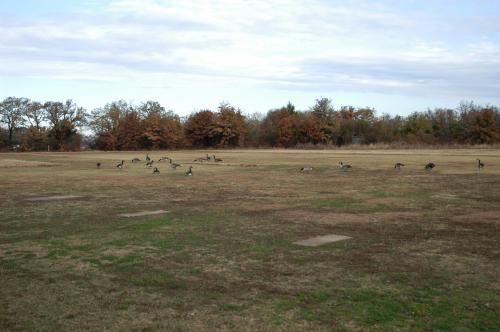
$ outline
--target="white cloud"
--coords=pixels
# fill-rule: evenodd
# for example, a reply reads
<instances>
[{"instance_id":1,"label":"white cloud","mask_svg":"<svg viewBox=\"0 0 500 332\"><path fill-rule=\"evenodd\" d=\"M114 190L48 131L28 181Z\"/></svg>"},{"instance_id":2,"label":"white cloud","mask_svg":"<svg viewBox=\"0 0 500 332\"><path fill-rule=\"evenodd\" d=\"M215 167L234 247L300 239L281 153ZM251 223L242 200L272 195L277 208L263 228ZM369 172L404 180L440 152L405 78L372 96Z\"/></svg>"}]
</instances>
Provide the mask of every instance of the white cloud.
<instances>
[{"instance_id":1,"label":"white cloud","mask_svg":"<svg viewBox=\"0 0 500 332\"><path fill-rule=\"evenodd\" d=\"M32 77L65 80L104 80L116 82L125 80L151 87L174 86L189 88L187 82L194 77L208 84L212 80L232 82L244 81L267 88L313 91L337 90L431 96L441 93L460 98L473 92L483 96L498 97L500 47L496 39L482 36L492 34L491 24L485 25L474 39L450 38L445 31L479 20L477 16L460 21L436 21L434 15L417 14L370 1L259 1L213 1L111 0L102 12L93 13L86 8L76 13L0 23L0 76Z\"/></svg>"}]
</instances>

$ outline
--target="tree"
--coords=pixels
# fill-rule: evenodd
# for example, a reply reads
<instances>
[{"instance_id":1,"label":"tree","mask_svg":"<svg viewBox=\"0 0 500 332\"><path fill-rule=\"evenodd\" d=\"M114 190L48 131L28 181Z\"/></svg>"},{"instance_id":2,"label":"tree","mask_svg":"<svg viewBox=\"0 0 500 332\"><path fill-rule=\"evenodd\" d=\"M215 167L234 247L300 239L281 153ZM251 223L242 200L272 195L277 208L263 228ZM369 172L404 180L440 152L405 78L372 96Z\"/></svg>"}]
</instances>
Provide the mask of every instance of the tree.
<instances>
[{"instance_id":1,"label":"tree","mask_svg":"<svg viewBox=\"0 0 500 332\"><path fill-rule=\"evenodd\" d=\"M117 129L116 136L115 148L119 150L136 150L142 148L141 140L144 134L144 130L142 122L137 111L132 110L125 113L123 117L119 119L119 124Z\"/></svg>"},{"instance_id":2,"label":"tree","mask_svg":"<svg viewBox=\"0 0 500 332\"><path fill-rule=\"evenodd\" d=\"M142 142L144 147L148 148L159 149L174 148L179 146L182 141L182 126L180 122L180 118L171 111L167 111L157 102L149 101L142 104L138 109L139 114L143 117L143 131Z\"/></svg>"},{"instance_id":3,"label":"tree","mask_svg":"<svg viewBox=\"0 0 500 332\"><path fill-rule=\"evenodd\" d=\"M422 113L415 112L408 116L404 124L403 128L403 132L407 140L411 143L427 143L429 144L434 142L434 139L432 127L432 122L427 115Z\"/></svg>"},{"instance_id":4,"label":"tree","mask_svg":"<svg viewBox=\"0 0 500 332\"><path fill-rule=\"evenodd\" d=\"M243 146L245 142L245 138L247 131L245 118L241 113L241 111L226 103L221 103L218 108L218 112L215 117L210 127L209 136L212 140L214 145L221 147L232 146Z\"/></svg>"},{"instance_id":5,"label":"tree","mask_svg":"<svg viewBox=\"0 0 500 332\"><path fill-rule=\"evenodd\" d=\"M472 127L470 131L470 142L474 143L487 144L497 143L500 137L495 117L495 112L496 110L490 107L491 108L485 108L475 113L473 122Z\"/></svg>"},{"instance_id":6,"label":"tree","mask_svg":"<svg viewBox=\"0 0 500 332\"><path fill-rule=\"evenodd\" d=\"M289 129L291 128L285 129L294 122L287 118L295 117L297 113L294 106L289 101L287 105L280 108L268 111L267 115L263 120L261 126L261 143L265 145L282 147L292 141L292 138L287 136L293 132Z\"/></svg>"},{"instance_id":7,"label":"tree","mask_svg":"<svg viewBox=\"0 0 500 332\"><path fill-rule=\"evenodd\" d=\"M42 130L42 122L47 120L46 111L43 105L39 102L33 101L29 101L26 106L23 114L30 125L30 127L35 128L38 130Z\"/></svg>"},{"instance_id":8,"label":"tree","mask_svg":"<svg viewBox=\"0 0 500 332\"><path fill-rule=\"evenodd\" d=\"M204 110L191 114L184 125L184 131L186 139L191 146L198 147L207 147L211 145L213 140L209 134L212 126L215 120L215 115L212 111L208 110Z\"/></svg>"},{"instance_id":9,"label":"tree","mask_svg":"<svg viewBox=\"0 0 500 332\"><path fill-rule=\"evenodd\" d=\"M120 139L121 124L126 115L134 111L133 107L123 100L121 100L106 104L103 108L94 109L91 114L90 119L90 127L96 135L95 143L98 148L106 150L112 150L119 149L121 144ZM142 133L142 127L141 129L141 135Z\"/></svg>"},{"instance_id":10,"label":"tree","mask_svg":"<svg viewBox=\"0 0 500 332\"><path fill-rule=\"evenodd\" d=\"M29 101L23 115L29 125L26 137L26 145L32 150L42 150L46 149L48 142L48 138L46 130L43 126L43 123L46 119L46 111L43 106L40 102L33 101Z\"/></svg>"},{"instance_id":11,"label":"tree","mask_svg":"<svg viewBox=\"0 0 500 332\"><path fill-rule=\"evenodd\" d=\"M44 104L47 114L47 118L51 126L48 133L50 138L52 139L52 145L54 149L64 150L69 148L74 149L79 149L79 137L77 134L77 127L82 127L86 122L86 116L85 109L78 107L72 100L68 100L64 103L58 102L48 102Z\"/></svg>"},{"instance_id":12,"label":"tree","mask_svg":"<svg viewBox=\"0 0 500 332\"><path fill-rule=\"evenodd\" d=\"M321 99L316 99L316 103L310 110L315 119L322 125L326 126L331 124L335 114L335 111L332 105L332 101L327 98L319 98Z\"/></svg>"},{"instance_id":13,"label":"tree","mask_svg":"<svg viewBox=\"0 0 500 332\"><path fill-rule=\"evenodd\" d=\"M29 101L27 98L8 97L0 103L0 122L1 122L7 125L8 135L8 144L11 145L13 144L13 140L14 134L17 128L24 124L24 113Z\"/></svg>"},{"instance_id":14,"label":"tree","mask_svg":"<svg viewBox=\"0 0 500 332\"><path fill-rule=\"evenodd\" d=\"M328 144L331 140L337 126L339 125L335 123L338 116L337 112L333 108L331 99L325 98L321 98L316 100L316 104L310 109L311 114L315 120L316 126L316 138L314 143Z\"/></svg>"}]
</instances>

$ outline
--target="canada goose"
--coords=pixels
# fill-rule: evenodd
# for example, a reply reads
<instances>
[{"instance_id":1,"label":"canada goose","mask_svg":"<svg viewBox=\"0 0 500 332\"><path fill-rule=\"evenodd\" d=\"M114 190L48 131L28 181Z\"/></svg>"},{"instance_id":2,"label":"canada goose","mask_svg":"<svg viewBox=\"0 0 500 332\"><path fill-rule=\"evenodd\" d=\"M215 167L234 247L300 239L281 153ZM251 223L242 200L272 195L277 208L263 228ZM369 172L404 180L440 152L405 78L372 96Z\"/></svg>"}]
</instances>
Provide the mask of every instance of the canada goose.
<instances>
[{"instance_id":1,"label":"canada goose","mask_svg":"<svg viewBox=\"0 0 500 332\"><path fill-rule=\"evenodd\" d=\"M194 159L194 162L202 162L206 160L204 157L200 157L202 158L198 158Z\"/></svg>"},{"instance_id":2,"label":"canada goose","mask_svg":"<svg viewBox=\"0 0 500 332\"><path fill-rule=\"evenodd\" d=\"M213 156L213 160L216 162L222 162L223 160L219 158L216 158L214 154Z\"/></svg>"},{"instance_id":3,"label":"canada goose","mask_svg":"<svg viewBox=\"0 0 500 332\"><path fill-rule=\"evenodd\" d=\"M176 163L172 163L170 164L172 169L176 170L176 168L182 166L181 164Z\"/></svg>"},{"instance_id":4,"label":"canada goose","mask_svg":"<svg viewBox=\"0 0 500 332\"><path fill-rule=\"evenodd\" d=\"M130 161L133 163L142 161L140 159L136 157L137 158L134 158Z\"/></svg>"},{"instance_id":5,"label":"canada goose","mask_svg":"<svg viewBox=\"0 0 500 332\"><path fill-rule=\"evenodd\" d=\"M352 166L348 164L344 164L341 160L341 162L339 162L339 166L338 166L339 168L344 170L351 169L352 167Z\"/></svg>"},{"instance_id":6,"label":"canada goose","mask_svg":"<svg viewBox=\"0 0 500 332\"><path fill-rule=\"evenodd\" d=\"M431 162L425 165L425 170L428 170L429 171L436 167L437 166L433 163Z\"/></svg>"},{"instance_id":7,"label":"canada goose","mask_svg":"<svg viewBox=\"0 0 500 332\"><path fill-rule=\"evenodd\" d=\"M206 155L206 160L209 161L211 160L211 158L207 153Z\"/></svg>"},{"instance_id":8,"label":"canada goose","mask_svg":"<svg viewBox=\"0 0 500 332\"><path fill-rule=\"evenodd\" d=\"M406 165L404 164L399 162L395 164L394 167L395 169L399 171L403 165L404 166Z\"/></svg>"},{"instance_id":9,"label":"canada goose","mask_svg":"<svg viewBox=\"0 0 500 332\"><path fill-rule=\"evenodd\" d=\"M192 170L192 166L190 166L188 171L186 171L185 176L192 176L193 175Z\"/></svg>"},{"instance_id":10,"label":"canada goose","mask_svg":"<svg viewBox=\"0 0 500 332\"><path fill-rule=\"evenodd\" d=\"M124 164L124 160L120 160L122 161L120 163L116 165L117 168L122 169Z\"/></svg>"},{"instance_id":11,"label":"canada goose","mask_svg":"<svg viewBox=\"0 0 500 332\"><path fill-rule=\"evenodd\" d=\"M485 164L484 163L479 160L481 159L477 159L478 163L478 169L481 169L485 167Z\"/></svg>"},{"instance_id":12,"label":"canada goose","mask_svg":"<svg viewBox=\"0 0 500 332\"><path fill-rule=\"evenodd\" d=\"M149 154L146 154L146 160L147 162L151 161L151 157L150 159Z\"/></svg>"},{"instance_id":13,"label":"canada goose","mask_svg":"<svg viewBox=\"0 0 500 332\"><path fill-rule=\"evenodd\" d=\"M156 166L153 171L153 174L160 174L160 172L158 168Z\"/></svg>"},{"instance_id":14,"label":"canada goose","mask_svg":"<svg viewBox=\"0 0 500 332\"><path fill-rule=\"evenodd\" d=\"M168 157L162 157L157 161L159 162L163 162L167 160L172 160Z\"/></svg>"},{"instance_id":15,"label":"canada goose","mask_svg":"<svg viewBox=\"0 0 500 332\"><path fill-rule=\"evenodd\" d=\"M313 167L309 166L304 166L306 167L303 167L299 170L302 172L309 172L313 170Z\"/></svg>"},{"instance_id":16,"label":"canada goose","mask_svg":"<svg viewBox=\"0 0 500 332\"><path fill-rule=\"evenodd\" d=\"M152 160L150 160L146 162L146 167L147 167L151 168L153 165L154 161Z\"/></svg>"},{"instance_id":17,"label":"canada goose","mask_svg":"<svg viewBox=\"0 0 500 332\"><path fill-rule=\"evenodd\" d=\"M101 163L99 162L97 162L96 165L97 168L100 168L101 167Z\"/></svg>"}]
</instances>

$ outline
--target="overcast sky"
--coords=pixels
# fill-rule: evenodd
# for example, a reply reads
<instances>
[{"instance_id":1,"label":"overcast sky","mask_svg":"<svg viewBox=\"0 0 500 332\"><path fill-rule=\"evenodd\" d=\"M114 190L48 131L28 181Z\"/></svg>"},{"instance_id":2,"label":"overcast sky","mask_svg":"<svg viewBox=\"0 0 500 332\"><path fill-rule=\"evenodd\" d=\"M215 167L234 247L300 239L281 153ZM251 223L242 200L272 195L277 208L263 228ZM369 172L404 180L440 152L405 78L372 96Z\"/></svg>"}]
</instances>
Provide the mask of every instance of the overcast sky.
<instances>
[{"instance_id":1,"label":"overcast sky","mask_svg":"<svg viewBox=\"0 0 500 332\"><path fill-rule=\"evenodd\" d=\"M335 107L346 105L375 107L379 113L404 114L430 107L455 107L461 100L472 100L481 104L500 104L500 0L474 0L294 1L277 0L253 1L239 1L94 0L0 0L0 97L23 96L42 101L71 99L89 109L120 99L135 102L156 100L182 116L203 108L215 109L221 101L226 101L248 113L263 112L283 105L290 101L300 109L307 109L319 97L332 98Z\"/></svg>"}]
</instances>

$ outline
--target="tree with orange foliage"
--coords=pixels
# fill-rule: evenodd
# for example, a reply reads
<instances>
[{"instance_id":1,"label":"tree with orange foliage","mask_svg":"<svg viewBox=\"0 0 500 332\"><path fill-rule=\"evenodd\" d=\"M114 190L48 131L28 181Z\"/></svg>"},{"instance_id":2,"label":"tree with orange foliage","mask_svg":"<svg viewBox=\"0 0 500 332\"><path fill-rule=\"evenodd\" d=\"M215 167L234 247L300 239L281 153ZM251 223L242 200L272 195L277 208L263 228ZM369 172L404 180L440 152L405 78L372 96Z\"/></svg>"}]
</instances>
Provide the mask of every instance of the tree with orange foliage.
<instances>
[{"instance_id":1,"label":"tree with orange foliage","mask_svg":"<svg viewBox=\"0 0 500 332\"><path fill-rule=\"evenodd\" d=\"M212 139L209 134L213 123L215 119L215 115L212 111L208 110L203 110L192 114L191 114L184 125L184 133L188 144L194 147L207 147L211 145Z\"/></svg>"},{"instance_id":2,"label":"tree with orange foliage","mask_svg":"<svg viewBox=\"0 0 500 332\"><path fill-rule=\"evenodd\" d=\"M247 129L245 118L241 113L241 111L226 103L221 103L210 127L209 135L214 145L219 147L244 146Z\"/></svg>"}]
</instances>

